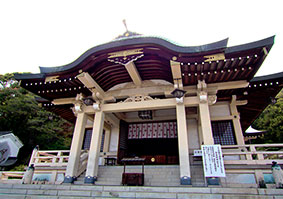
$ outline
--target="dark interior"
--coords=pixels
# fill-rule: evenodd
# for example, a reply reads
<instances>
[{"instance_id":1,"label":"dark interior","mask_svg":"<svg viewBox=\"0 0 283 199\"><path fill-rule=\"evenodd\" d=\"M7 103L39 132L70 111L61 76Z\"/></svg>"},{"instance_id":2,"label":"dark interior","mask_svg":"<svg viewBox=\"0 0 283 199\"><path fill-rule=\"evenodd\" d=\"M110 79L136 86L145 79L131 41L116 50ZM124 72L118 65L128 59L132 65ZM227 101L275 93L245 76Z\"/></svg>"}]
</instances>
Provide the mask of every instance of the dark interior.
<instances>
[{"instance_id":1,"label":"dark interior","mask_svg":"<svg viewBox=\"0 0 283 199\"><path fill-rule=\"evenodd\" d=\"M145 163L146 164L178 164L178 139L176 138L155 138L151 139L131 139L127 140L128 144L128 153L127 153L129 157L141 157L146 158Z\"/></svg>"}]
</instances>

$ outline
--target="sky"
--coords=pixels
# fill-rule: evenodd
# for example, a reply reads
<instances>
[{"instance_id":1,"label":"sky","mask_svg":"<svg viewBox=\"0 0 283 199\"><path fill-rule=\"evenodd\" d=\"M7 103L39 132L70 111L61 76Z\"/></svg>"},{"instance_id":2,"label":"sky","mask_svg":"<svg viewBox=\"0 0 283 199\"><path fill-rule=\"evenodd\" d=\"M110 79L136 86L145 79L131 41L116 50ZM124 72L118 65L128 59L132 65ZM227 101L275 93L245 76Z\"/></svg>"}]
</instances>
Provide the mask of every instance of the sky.
<instances>
[{"instance_id":1,"label":"sky","mask_svg":"<svg viewBox=\"0 0 283 199\"><path fill-rule=\"evenodd\" d=\"M65 65L72 62L90 48L110 41L126 31L122 22L125 18L129 30L148 36L159 36L184 46L196 46L218 41L229 37L228 46L234 46L259 40L276 35L274 45L256 76L266 75L283 71L281 60L283 49L283 17L282 4L279 0L266 1L258 0L216 1L202 1L176 0L172 1L146 0L141 1L129 0L117 0L113 1L107 0L100 1L92 0L80 0L76 1L68 0L1 0L0 5L0 74L15 72L26 72L39 73L39 66L49 67Z\"/></svg>"}]
</instances>

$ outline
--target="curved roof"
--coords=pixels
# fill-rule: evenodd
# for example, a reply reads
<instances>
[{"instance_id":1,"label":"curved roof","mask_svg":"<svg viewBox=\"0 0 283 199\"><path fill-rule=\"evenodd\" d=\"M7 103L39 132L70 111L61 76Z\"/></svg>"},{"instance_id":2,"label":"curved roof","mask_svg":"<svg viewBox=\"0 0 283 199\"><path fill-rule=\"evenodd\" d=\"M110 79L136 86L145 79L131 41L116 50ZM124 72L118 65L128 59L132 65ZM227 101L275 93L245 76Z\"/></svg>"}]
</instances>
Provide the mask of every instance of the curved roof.
<instances>
[{"instance_id":1,"label":"curved roof","mask_svg":"<svg viewBox=\"0 0 283 199\"><path fill-rule=\"evenodd\" d=\"M209 44L197 46L179 46L168 41L157 37L145 37L141 36L139 37L135 37L119 40L115 40L111 42L93 47L84 53L77 59L73 62L69 64L63 66L53 67L40 67L40 73L51 73L60 72L72 69L80 64L89 56L101 53L106 53L111 52L127 48L128 47L132 48L142 46L153 46L160 47L172 52L172 56L175 53L179 53L194 54L199 53L203 54L207 52L215 51L225 49L227 46L228 39L226 39L216 42ZM170 59L172 57L167 57Z\"/></svg>"},{"instance_id":2,"label":"curved roof","mask_svg":"<svg viewBox=\"0 0 283 199\"><path fill-rule=\"evenodd\" d=\"M122 38L105 44L99 45L88 50L72 63L63 66L53 67L40 67L40 74L19 74L15 75L16 80L21 80L21 86L45 99L49 101L60 98L75 97L78 93L82 93L88 97L91 93L76 76L82 72L88 72L93 79L105 92L117 85L124 83L133 82L124 65L109 61L109 56L111 53L129 50L141 49L143 56L134 61L136 69L142 81L146 80L161 79L173 84L173 80L170 62L173 59L181 64L182 81L184 86L192 85L196 85L199 80L203 80L207 83L212 83L242 80L246 80L251 82L272 81L278 77L281 78L281 73L274 76L259 77L254 78L255 73L257 72L271 48L274 42L274 36L258 41L231 47L227 47L228 38L223 40L209 44L197 46L181 46L160 38L154 37L135 36L128 38ZM243 122L243 129L247 128L251 122L263 109L267 104L267 102L256 103L259 108L253 112L248 108L256 105L249 104L238 109L243 112L241 118L248 122ZM241 99L247 98L243 94L243 89L234 89L232 90L224 90L217 93L218 100L229 100L232 94L236 94ZM208 61L206 55L222 54L225 58L221 59ZM264 92L269 92L268 95L276 95L279 91L280 85L275 90L272 86ZM68 116L72 113L69 106L62 106ZM257 96L249 92L250 101L256 100ZM60 112L58 108L52 108L52 110ZM56 81L48 81L54 77ZM257 91L262 94L263 90ZM247 88L251 90L255 88Z\"/></svg>"},{"instance_id":3,"label":"curved roof","mask_svg":"<svg viewBox=\"0 0 283 199\"><path fill-rule=\"evenodd\" d=\"M136 36L127 39L115 40L111 42L94 47L84 53L72 63L63 66L53 67L40 67L40 74L22 74L16 75L16 79L21 80L25 83L31 84L33 82L44 82L46 77L56 76L63 81L67 78L74 79L81 71L88 72L101 87L106 91L118 84L132 81L128 73L123 65L114 63L108 60L109 53L126 50L141 48L144 56L135 62L136 67L142 79L143 80L158 79L162 79L171 83L173 82L170 65L170 60L175 57L177 61L182 63L183 85L192 85L197 83L197 80L204 80L208 83L238 80L246 79L251 80L265 58L263 47L268 53L271 48L274 40L274 36L258 41L242 45L231 47L227 47L228 38L223 40L209 44L197 46L179 46L161 38ZM216 54L222 52L225 56L225 60L206 62L206 55ZM78 87L83 86L79 81L74 81L72 85ZM252 69L242 71L243 66L248 66ZM231 76L231 69L239 71ZM62 87L69 89L70 85L62 85ZM219 70L219 74L214 72ZM47 99L51 97L45 96Z\"/></svg>"}]
</instances>

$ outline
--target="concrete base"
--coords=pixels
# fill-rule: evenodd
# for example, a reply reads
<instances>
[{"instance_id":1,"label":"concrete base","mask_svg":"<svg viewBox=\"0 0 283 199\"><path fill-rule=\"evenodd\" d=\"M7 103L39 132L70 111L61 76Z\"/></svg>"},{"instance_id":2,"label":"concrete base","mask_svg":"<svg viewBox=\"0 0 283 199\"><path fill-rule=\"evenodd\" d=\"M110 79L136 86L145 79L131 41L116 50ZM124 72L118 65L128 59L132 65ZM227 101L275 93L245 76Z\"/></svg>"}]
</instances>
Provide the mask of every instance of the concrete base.
<instances>
[{"instance_id":1,"label":"concrete base","mask_svg":"<svg viewBox=\"0 0 283 199\"><path fill-rule=\"evenodd\" d=\"M74 177L69 176L65 176L63 183L72 183L77 179L74 175Z\"/></svg>"},{"instance_id":2,"label":"concrete base","mask_svg":"<svg viewBox=\"0 0 283 199\"><path fill-rule=\"evenodd\" d=\"M181 185L192 185L191 180L191 178L187 176L182 176L184 177L181 177L180 181Z\"/></svg>"},{"instance_id":3,"label":"concrete base","mask_svg":"<svg viewBox=\"0 0 283 199\"><path fill-rule=\"evenodd\" d=\"M207 184L210 185L220 185L220 179L217 177L213 178L207 178Z\"/></svg>"},{"instance_id":4,"label":"concrete base","mask_svg":"<svg viewBox=\"0 0 283 199\"><path fill-rule=\"evenodd\" d=\"M97 181L97 177L87 176L86 176L84 180L84 183L87 184L95 184L95 181Z\"/></svg>"}]
</instances>

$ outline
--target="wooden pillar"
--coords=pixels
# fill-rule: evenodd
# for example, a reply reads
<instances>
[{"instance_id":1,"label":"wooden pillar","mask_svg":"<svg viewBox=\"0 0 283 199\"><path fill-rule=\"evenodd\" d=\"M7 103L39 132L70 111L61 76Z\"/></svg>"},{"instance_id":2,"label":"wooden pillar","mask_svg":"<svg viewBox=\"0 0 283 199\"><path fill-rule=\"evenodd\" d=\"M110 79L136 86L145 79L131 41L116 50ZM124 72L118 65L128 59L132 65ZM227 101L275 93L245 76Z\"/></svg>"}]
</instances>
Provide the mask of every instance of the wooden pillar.
<instances>
[{"instance_id":1,"label":"wooden pillar","mask_svg":"<svg viewBox=\"0 0 283 199\"><path fill-rule=\"evenodd\" d=\"M206 91L200 91L198 94L200 100L199 107L199 112L200 126L201 130L200 131L202 134L203 145L212 145L214 144L214 140L213 135L211 124L210 112L209 109L208 96ZM208 186L209 185L220 185L220 180L217 176L216 178L206 178Z\"/></svg>"},{"instance_id":2,"label":"wooden pillar","mask_svg":"<svg viewBox=\"0 0 283 199\"><path fill-rule=\"evenodd\" d=\"M178 136L179 159L180 165L180 181L181 185L191 185L190 163L189 158L189 152L188 135L186 121L186 117L185 108L184 104L177 104L176 107L177 120Z\"/></svg>"},{"instance_id":3,"label":"wooden pillar","mask_svg":"<svg viewBox=\"0 0 283 199\"><path fill-rule=\"evenodd\" d=\"M202 136L201 135L203 142L202 144L207 145L213 145L214 143L213 135L212 132L210 115L209 106L207 100L202 100L204 101L200 101L199 106L199 114L200 124ZM206 92L205 95L203 92L203 98L207 97L207 96Z\"/></svg>"},{"instance_id":4,"label":"wooden pillar","mask_svg":"<svg viewBox=\"0 0 283 199\"><path fill-rule=\"evenodd\" d=\"M100 149L101 138L103 130L104 120L105 113L101 111L99 111L95 113L94 123L93 124L93 128L89 153L87 168L86 172L85 183L92 184L96 181L98 172L98 165L99 161Z\"/></svg>"},{"instance_id":5,"label":"wooden pillar","mask_svg":"<svg viewBox=\"0 0 283 199\"><path fill-rule=\"evenodd\" d=\"M236 96L233 96L232 99L232 103L231 101L230 108L231 114L233 117L233 123L237 145L243 145L245 144L242 130L240 120L240 116L237 110L236 101Z\"/></svg>"},{"instance_id":6,"label":"wooden pillar","mask_svg":"<svg viewBox=\"0 0 283 199\"><path fill-rule=\"evenodd\" d=\"M85 129L85 127L87 119L87 115L83 112L77 114L77 117L74 131L72 141L67 167L65 176L64 183L72 183L76 178L77 173L79 165L80 157L82 146Z\"/></svg>"}]
</instances>

